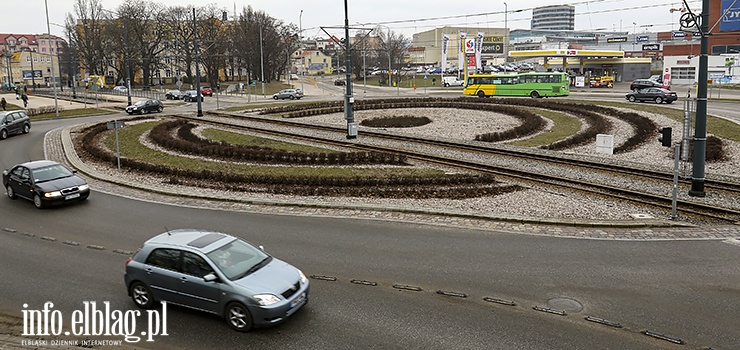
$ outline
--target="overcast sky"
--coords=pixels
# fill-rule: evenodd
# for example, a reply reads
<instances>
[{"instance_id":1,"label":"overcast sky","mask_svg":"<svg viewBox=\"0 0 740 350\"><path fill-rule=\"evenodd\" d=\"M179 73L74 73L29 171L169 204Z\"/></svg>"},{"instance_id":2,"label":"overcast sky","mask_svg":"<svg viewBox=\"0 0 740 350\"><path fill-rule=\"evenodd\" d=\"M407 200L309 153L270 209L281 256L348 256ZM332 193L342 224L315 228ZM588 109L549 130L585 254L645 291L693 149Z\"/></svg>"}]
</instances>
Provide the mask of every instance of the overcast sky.
<instances>
[{"instance_id":1,"label":"overcast sky","mask_svg":"<svg viewBox=\"0 0 740 350\"><path fill-rule=\"evenodd\" d=\"M379 23L410 37L414 33L446 25L477 27L505 27L504 11L508 7L507 25L512 29L530 29L531 9L538 6L567 4L576 6L576 30L619 30L633 32L678 30L679 12L670 12L670 8L681 8L682 1L675 0L509 0L507 7L504 1L422 0L347 0L350 26L370 28ZM344 25L344 1L336 0L211 0L193 2L200 5L215 4L228 12L231 19L236 5L237 13L249 5L287 23L302 24L305 36L324 36L320 27L339 27ZM3 0L0 33L38 34L47 32L45 0ZM67 13L74 13L74 0L48 0L49 22L63 25ZM106 9L114 10L125 0L101 0ZM159 0L153 1L170 6L188 4L181 0ZM701 12L701 0L689 0L692 11ZM51 24L51 33L64 37L63 28ZM326 29L336 36L343 36L343 29Z\"/></svg>"}]
</instances>

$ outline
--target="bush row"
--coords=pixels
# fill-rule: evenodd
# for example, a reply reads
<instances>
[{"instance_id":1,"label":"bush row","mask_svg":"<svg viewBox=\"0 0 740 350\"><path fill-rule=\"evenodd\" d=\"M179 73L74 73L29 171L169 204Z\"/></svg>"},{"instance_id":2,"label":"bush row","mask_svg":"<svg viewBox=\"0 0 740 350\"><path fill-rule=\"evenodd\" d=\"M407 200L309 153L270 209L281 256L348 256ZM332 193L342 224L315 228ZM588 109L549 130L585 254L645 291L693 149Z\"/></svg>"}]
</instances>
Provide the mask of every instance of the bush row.
<instances>
[{"instance_id":1,"label":"bush row","mask_svg":"<svg viewBox=\"0 0 740 350\"><path fill-rule=\"evenodd\" d=\"M183 153L214 158L227 161L247 161L274 164L340 165L361 165L374 164L397 165L408 165L406 155L375 152L329 152L331 153L289 151L251 146L236 145L205 139L195 135L192 131L197 125L180 119L158 124L149 133L150 140L161 147ZM173 136L172 129L177 129L177 138Z\"/></svg>"},{"instance_id":2,"label":"bush row","mask_svg":"<svg viewBox=\"0 0 740 350\"><path fill-rule=\"evenodd\" d=\"M382 128L395 128L416 127L429 124L433 121L427 117L419 117L404 115L400 116L383 117L366 119L360 121L360 125L369 127Z\"/></svg>"},{"instance_id":3,"label":"bush row","mask_svg":"<svg viewBox=\"0 0 740 350\"><path fill-rule=\"evenodd\" d=\"M609 132L613 126L603 115L609 115L626 122L632 126L634 133L624 142L614 149L614 154L623 153L631 151L653 139L657 128L653 121L634 112L623 112L613 108L582 104L577 104L555 101L532 99L485 99L465 97L455 98L407 98L397 99L363 100L355 104L355 109L376 109L422 107L430 107L476 109L483 109L511 115L522 120L522 125L507 131L489 134L475 135L476 140L493 142L525 137L542 130L545 124L542 118L532 113L525 115L520 112L521 108L501 108L505 106L523 106L555 110L579 116L585 120L589 128L566 139L541 147L545 149L560 150L580 146L593 142L597 134ZM280 113L290 117L296 117L340 112L344 109L340 101L333 101L296 105L290 105L263 110L262 114ZM482 108L480 106L498 106Z\"/></svg>"},{"instance_id":4,"label":"bush row","mask_svg":"<svg viewBox=\"0 0 740 350\"><path fill-rule=\"evenodd\" d=\"M390 176L385 178L371 177L338 177L304 176L287 177L276 175L255 175L241 174L219 171L182 169L159 164L153 164L123 157L120 159L122 168L137 172L154 174L167 177L170 183L188 184L194 186L211 186L216 189L230 189L246 191L267 191L271 193L291 195L333 195L342 196L349 195L361 197L375 196L385 198L466 198L492 195L519 190L519 186L495 186L499 183L490 175L451 174L434 177L402 176ZM91 125L81 131L81 137L75 140L75 144L84 156L90 157L114 167L117 161L113 152L101 146L100 139L107 130L106 123Z\"/></svg>"}]
</instances>

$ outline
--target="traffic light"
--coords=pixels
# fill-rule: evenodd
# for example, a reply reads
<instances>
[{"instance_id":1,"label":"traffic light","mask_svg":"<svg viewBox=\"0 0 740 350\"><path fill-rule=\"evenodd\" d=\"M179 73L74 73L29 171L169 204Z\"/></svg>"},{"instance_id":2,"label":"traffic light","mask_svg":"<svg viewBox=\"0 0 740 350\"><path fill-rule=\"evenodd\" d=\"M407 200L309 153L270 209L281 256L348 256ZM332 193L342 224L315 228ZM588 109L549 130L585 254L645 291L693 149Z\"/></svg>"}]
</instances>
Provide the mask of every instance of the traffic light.
<instances>
[{"instance_id":1,"label":"traffic light","mask_svg":"<svg viewBox=\"0 0 740 350\"><path fill-rule=\"evenodd\" d=\"M660 135L658 139L662 146L669 147L671 146L672 131L672 127L663 127L658 129L661 135Z\"/></svg>"}]
</instances>

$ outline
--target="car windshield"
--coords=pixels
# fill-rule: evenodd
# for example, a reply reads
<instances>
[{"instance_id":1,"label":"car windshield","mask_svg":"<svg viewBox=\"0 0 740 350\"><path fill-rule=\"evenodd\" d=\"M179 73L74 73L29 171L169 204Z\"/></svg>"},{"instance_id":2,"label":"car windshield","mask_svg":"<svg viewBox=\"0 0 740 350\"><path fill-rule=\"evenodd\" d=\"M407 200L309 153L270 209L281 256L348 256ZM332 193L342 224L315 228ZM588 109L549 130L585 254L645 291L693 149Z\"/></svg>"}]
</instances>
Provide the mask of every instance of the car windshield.
<instances>
[{"instance_id":1,"label":"car windshield","mask_svg":"<svg viewBox=\"0 0 740 350\"><path fill-rule=\"evenodd\" d=\"M141 100L139 101L138 101L133 105L138 106L144 106L146 104L146 100Z\"/></svg>"},{"instance_id":2,"label":"car windshield","mask_svg":"<svg viewBox=\"0 0 740 350\"><path fill-rule=\"evenodd\" d=\"M56 179L65 178L73 175L74 174L65 167L59 164L32 170L32 175L36 183L54 180Z\"/></svg>"},{"instance_id":3,"label":"car windshield","mask_svg":"<svg viewBox=\"0 0 740 350\"><path fill-rule=\"evenodd\" d=\"M248 275L258 270L265 265L271 260L271 256L247 243L238 239L236 239L207 254L210 259L225 276L230 280L236 280Z\"/></svg>"}]
</instances>

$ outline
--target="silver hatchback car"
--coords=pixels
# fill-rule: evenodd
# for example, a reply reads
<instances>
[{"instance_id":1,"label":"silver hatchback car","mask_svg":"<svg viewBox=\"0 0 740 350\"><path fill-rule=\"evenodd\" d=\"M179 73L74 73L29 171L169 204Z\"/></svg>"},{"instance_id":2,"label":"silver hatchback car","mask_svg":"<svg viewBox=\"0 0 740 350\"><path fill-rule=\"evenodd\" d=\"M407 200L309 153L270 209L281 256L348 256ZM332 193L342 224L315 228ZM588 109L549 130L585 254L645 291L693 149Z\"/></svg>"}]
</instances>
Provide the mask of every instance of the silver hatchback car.
<instances>
[{"instance_id":1,"label":"silver hatchback car","mask_svg":"<svg viewBox=\"0 0 740 350\"><path fill-rule=\"evenodd\" d=\"M137 253L127 260L124 278L128 294L139 308L152 308L155 302L162 301L213 313L225 318L228 325L235 330L245 332L255 327L271 325L285 320L308 302L309 281L299 269L266 253L261 247L256 247L236 237L218 232L189 229L180 229L166 232L149 239Z\"/></svg>"}]
</instances>

